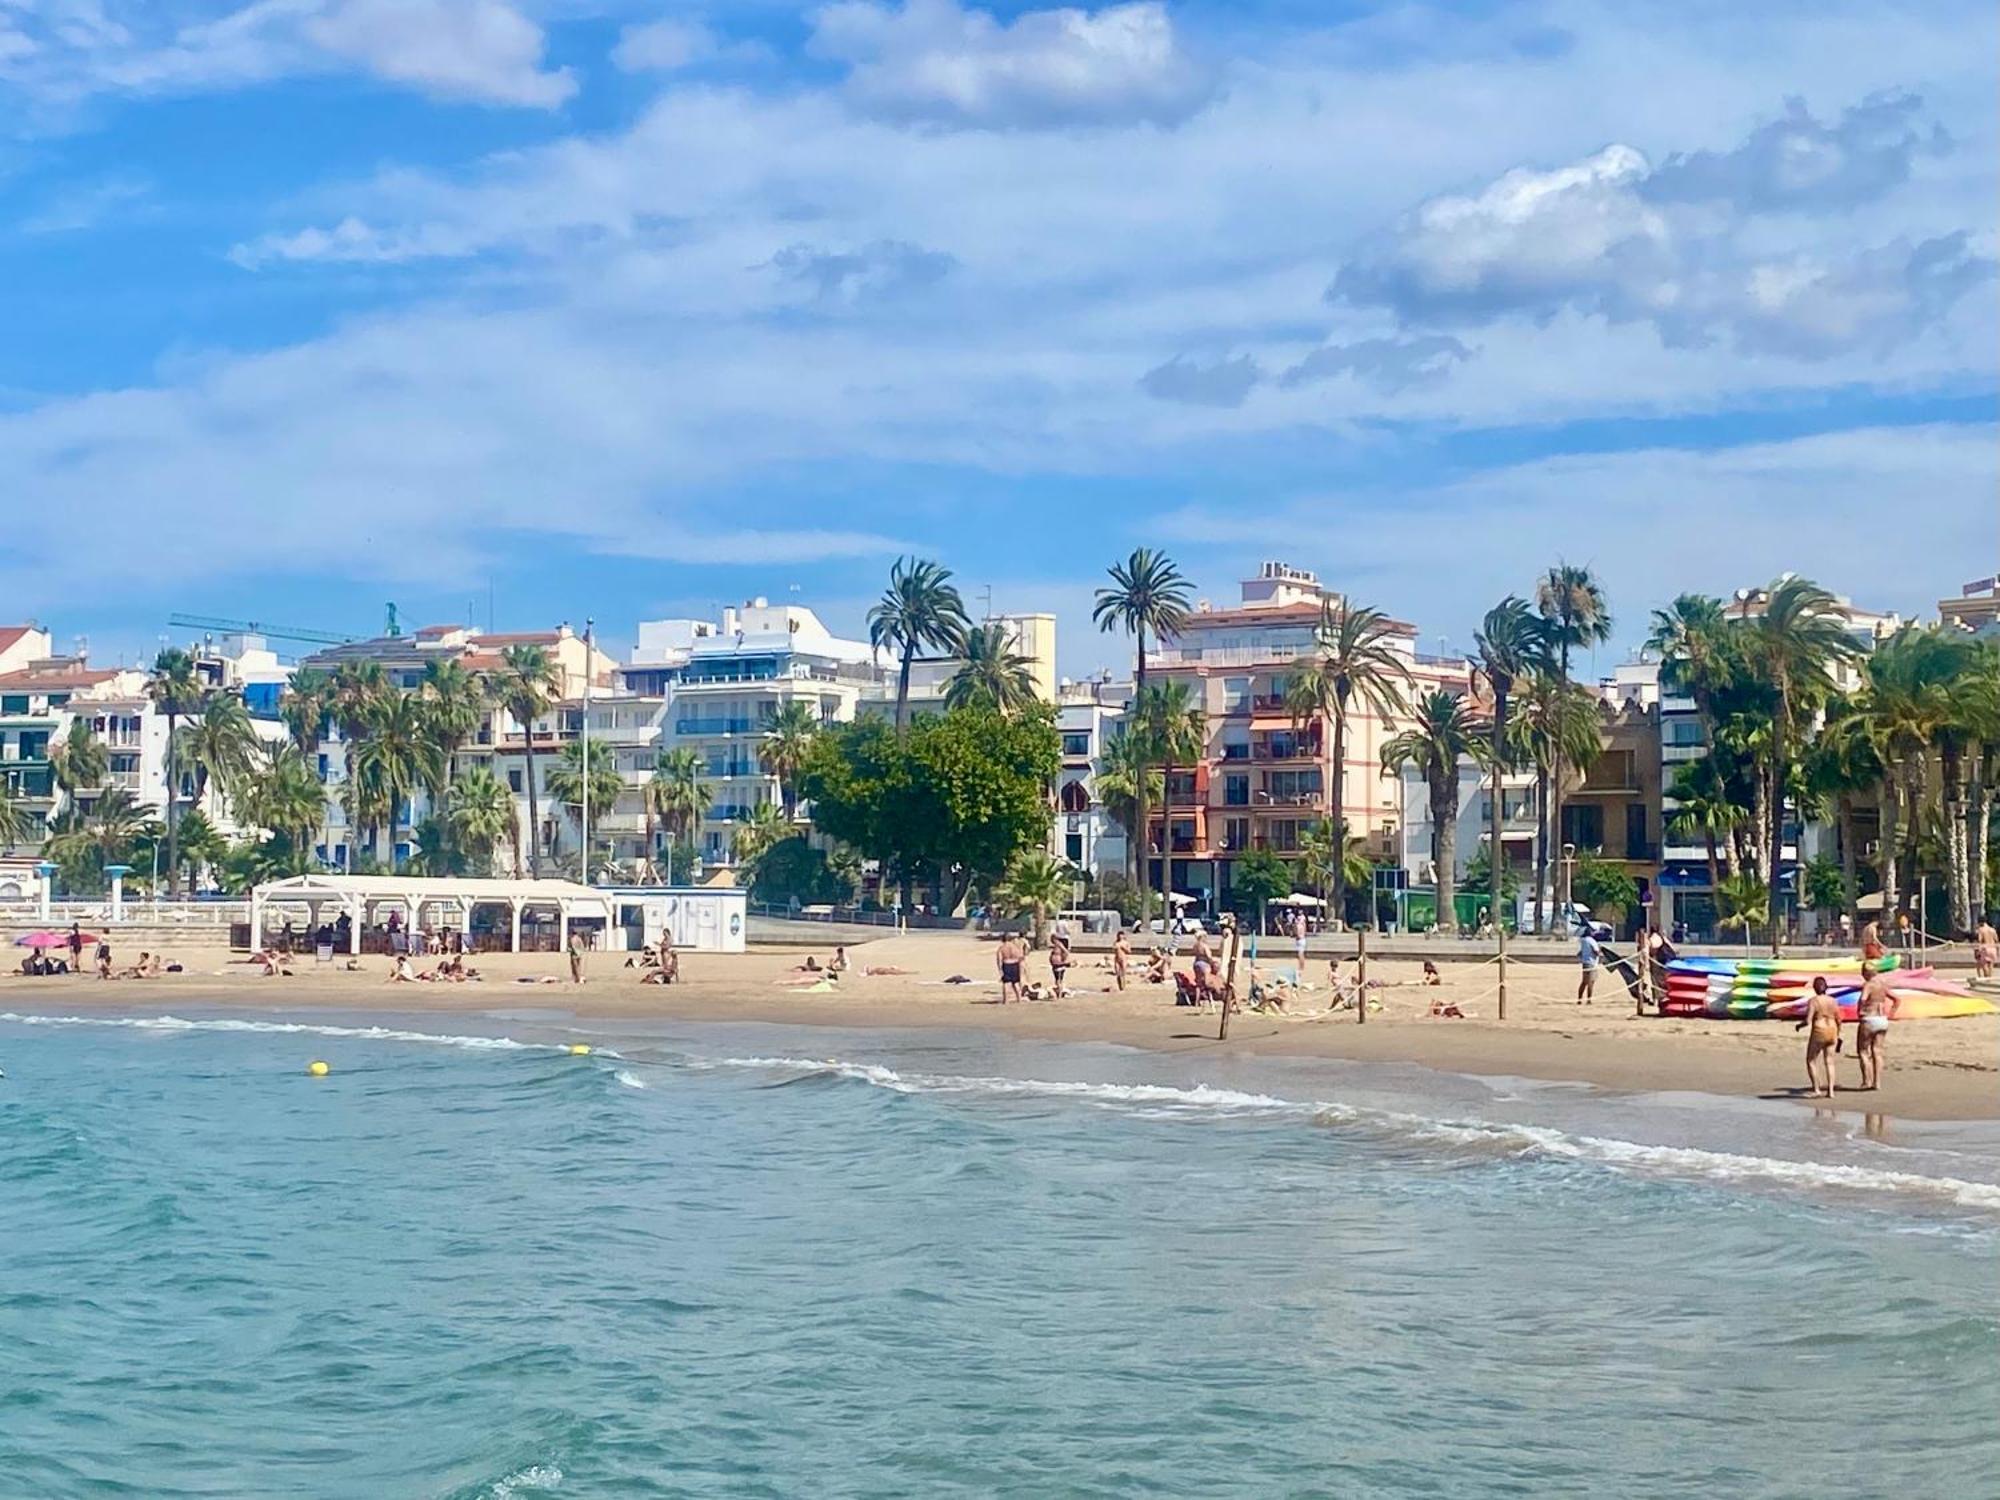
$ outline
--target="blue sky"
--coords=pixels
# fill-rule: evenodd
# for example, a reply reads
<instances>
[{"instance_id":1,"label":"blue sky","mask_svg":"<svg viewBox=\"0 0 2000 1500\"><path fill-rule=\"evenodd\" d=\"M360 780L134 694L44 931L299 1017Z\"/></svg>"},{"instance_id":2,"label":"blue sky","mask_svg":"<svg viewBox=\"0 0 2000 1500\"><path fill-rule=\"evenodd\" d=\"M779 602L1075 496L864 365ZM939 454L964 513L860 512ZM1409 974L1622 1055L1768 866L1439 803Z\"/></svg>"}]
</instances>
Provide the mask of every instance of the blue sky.
<instances>
[{"instance_id":1,"label":"blue sky","mask_svg":"<svg viewBox=\"0 0 2000 1500\"><path fill-rule=\"evenodd\" d=\"M1462 648L1483 608L1561 556L1604 574L1628 644L1652 608L1684 588L1723 592L1793 567L1867 603L1915 612L1998 563L1995 17L1991 4L1127 4L1080 10L896 0L691 6L648 0L0 0L0 617L37 617L105 659L151 652L174 609L365 631L394 599L408 622L486 615L515 628L592 615L614 643L638 620L761 594L805 601L852 629L899 550L941 557L977 600L1063 612L1066 671L1122 661L1126 647L1089 631L1086 604L1106 562L1141 543L1164 546L1216 601L1263 557L1284 558Z\"/></svg>"}]
</instances>

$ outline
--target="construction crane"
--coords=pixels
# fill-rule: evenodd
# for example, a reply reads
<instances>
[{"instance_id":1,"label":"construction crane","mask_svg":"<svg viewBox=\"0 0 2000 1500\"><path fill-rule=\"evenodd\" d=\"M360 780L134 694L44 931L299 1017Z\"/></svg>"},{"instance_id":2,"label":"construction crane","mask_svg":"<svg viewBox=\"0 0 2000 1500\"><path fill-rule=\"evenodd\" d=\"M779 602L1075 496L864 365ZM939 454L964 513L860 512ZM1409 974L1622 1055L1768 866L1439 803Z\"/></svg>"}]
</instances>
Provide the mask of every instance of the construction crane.
<instances>
[{"instance_id":1,"label":"construction crane","mask_svg":"<svg viewBox=\"0 0 2000 1500\"><path fill-rule=\"evenodd\" d=\"M174 613L169 616L168 622L171 627L254 635L324 645L338 645L352 642L358 638L354 635L287 626L271 625L252 620Z\"/></svg>"}]
</instances>

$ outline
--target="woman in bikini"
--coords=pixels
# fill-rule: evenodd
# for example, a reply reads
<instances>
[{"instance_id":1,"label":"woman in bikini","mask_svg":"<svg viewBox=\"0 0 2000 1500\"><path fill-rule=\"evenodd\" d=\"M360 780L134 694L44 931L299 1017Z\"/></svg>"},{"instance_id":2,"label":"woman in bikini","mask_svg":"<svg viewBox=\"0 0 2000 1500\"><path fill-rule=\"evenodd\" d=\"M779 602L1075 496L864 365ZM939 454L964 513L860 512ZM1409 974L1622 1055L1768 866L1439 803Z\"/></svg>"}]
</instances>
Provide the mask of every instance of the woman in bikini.
<instances>
[{"instance_id":1,"label":"woman in bikini","mask_svg":"<svg viewBox=\"0 0 2000 1500\"><path fill-rule=\"evenodd\" d=\"M1823 976L1815 976L1812 986L1812 995L1806 1015L1794 1028L1808 1031L1805 1060L1809 1089L1808 1097L1832 1097L1835 1090L1834 1057L1840 1042L1841 1017L1838 1003L1829 992L1827 981Z\"/></svg>"}]
</instances>

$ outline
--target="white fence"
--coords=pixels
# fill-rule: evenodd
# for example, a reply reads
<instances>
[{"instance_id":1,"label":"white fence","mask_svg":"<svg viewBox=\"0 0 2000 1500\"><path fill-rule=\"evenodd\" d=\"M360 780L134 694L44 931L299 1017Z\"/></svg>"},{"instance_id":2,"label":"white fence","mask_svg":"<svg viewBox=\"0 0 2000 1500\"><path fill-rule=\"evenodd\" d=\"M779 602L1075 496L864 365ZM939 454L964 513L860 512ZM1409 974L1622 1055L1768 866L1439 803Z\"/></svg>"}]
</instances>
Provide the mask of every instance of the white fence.
<instances>
[{"instance_id":1,"label":"white fence","mask_svg":"<svg viewBox=\"0 0 2000 1500\"><path fill-rule=\"evenodd\" d=\"M123 907L123 921L128 924L225 931L232 923L248 922L249 914L247 901L172 902L127 899ZM109 897L86 901L51 901L45 917L38 901L0 902L0 929L52 927L66 927L73 923L104 926L112 921Z\"/></svg>"}]
</instances>

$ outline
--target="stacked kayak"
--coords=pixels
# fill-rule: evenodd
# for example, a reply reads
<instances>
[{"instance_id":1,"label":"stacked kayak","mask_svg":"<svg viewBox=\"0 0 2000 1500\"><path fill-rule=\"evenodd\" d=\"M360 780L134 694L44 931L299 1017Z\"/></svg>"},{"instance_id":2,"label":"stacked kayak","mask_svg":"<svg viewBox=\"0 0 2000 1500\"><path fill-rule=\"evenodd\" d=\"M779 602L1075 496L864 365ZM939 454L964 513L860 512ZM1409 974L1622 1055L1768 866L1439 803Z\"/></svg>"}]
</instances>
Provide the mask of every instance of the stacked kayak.
<instances>
[{"instance_id":1,"label":"stacked kayak","mask_svg":"<svg viewBox=\"0 0 2000 1500\"><path fill-rule=\"evenodd\" d=\"M1688 957L1675 959L1667 967L1666 994L1661 1005L1663 1014L1742 1019L1798 1019L1806 1012L1815 979L1824 978L1846 1019L1854 1019L1863 978L1859 957L1769 959ZM1877 963L1888 971L1898 1019L1926 1019L1993 1013L2000 1007L1926 968L1909 968L1904 955L1888 955Z\"/></svg>"}]
</instances>

